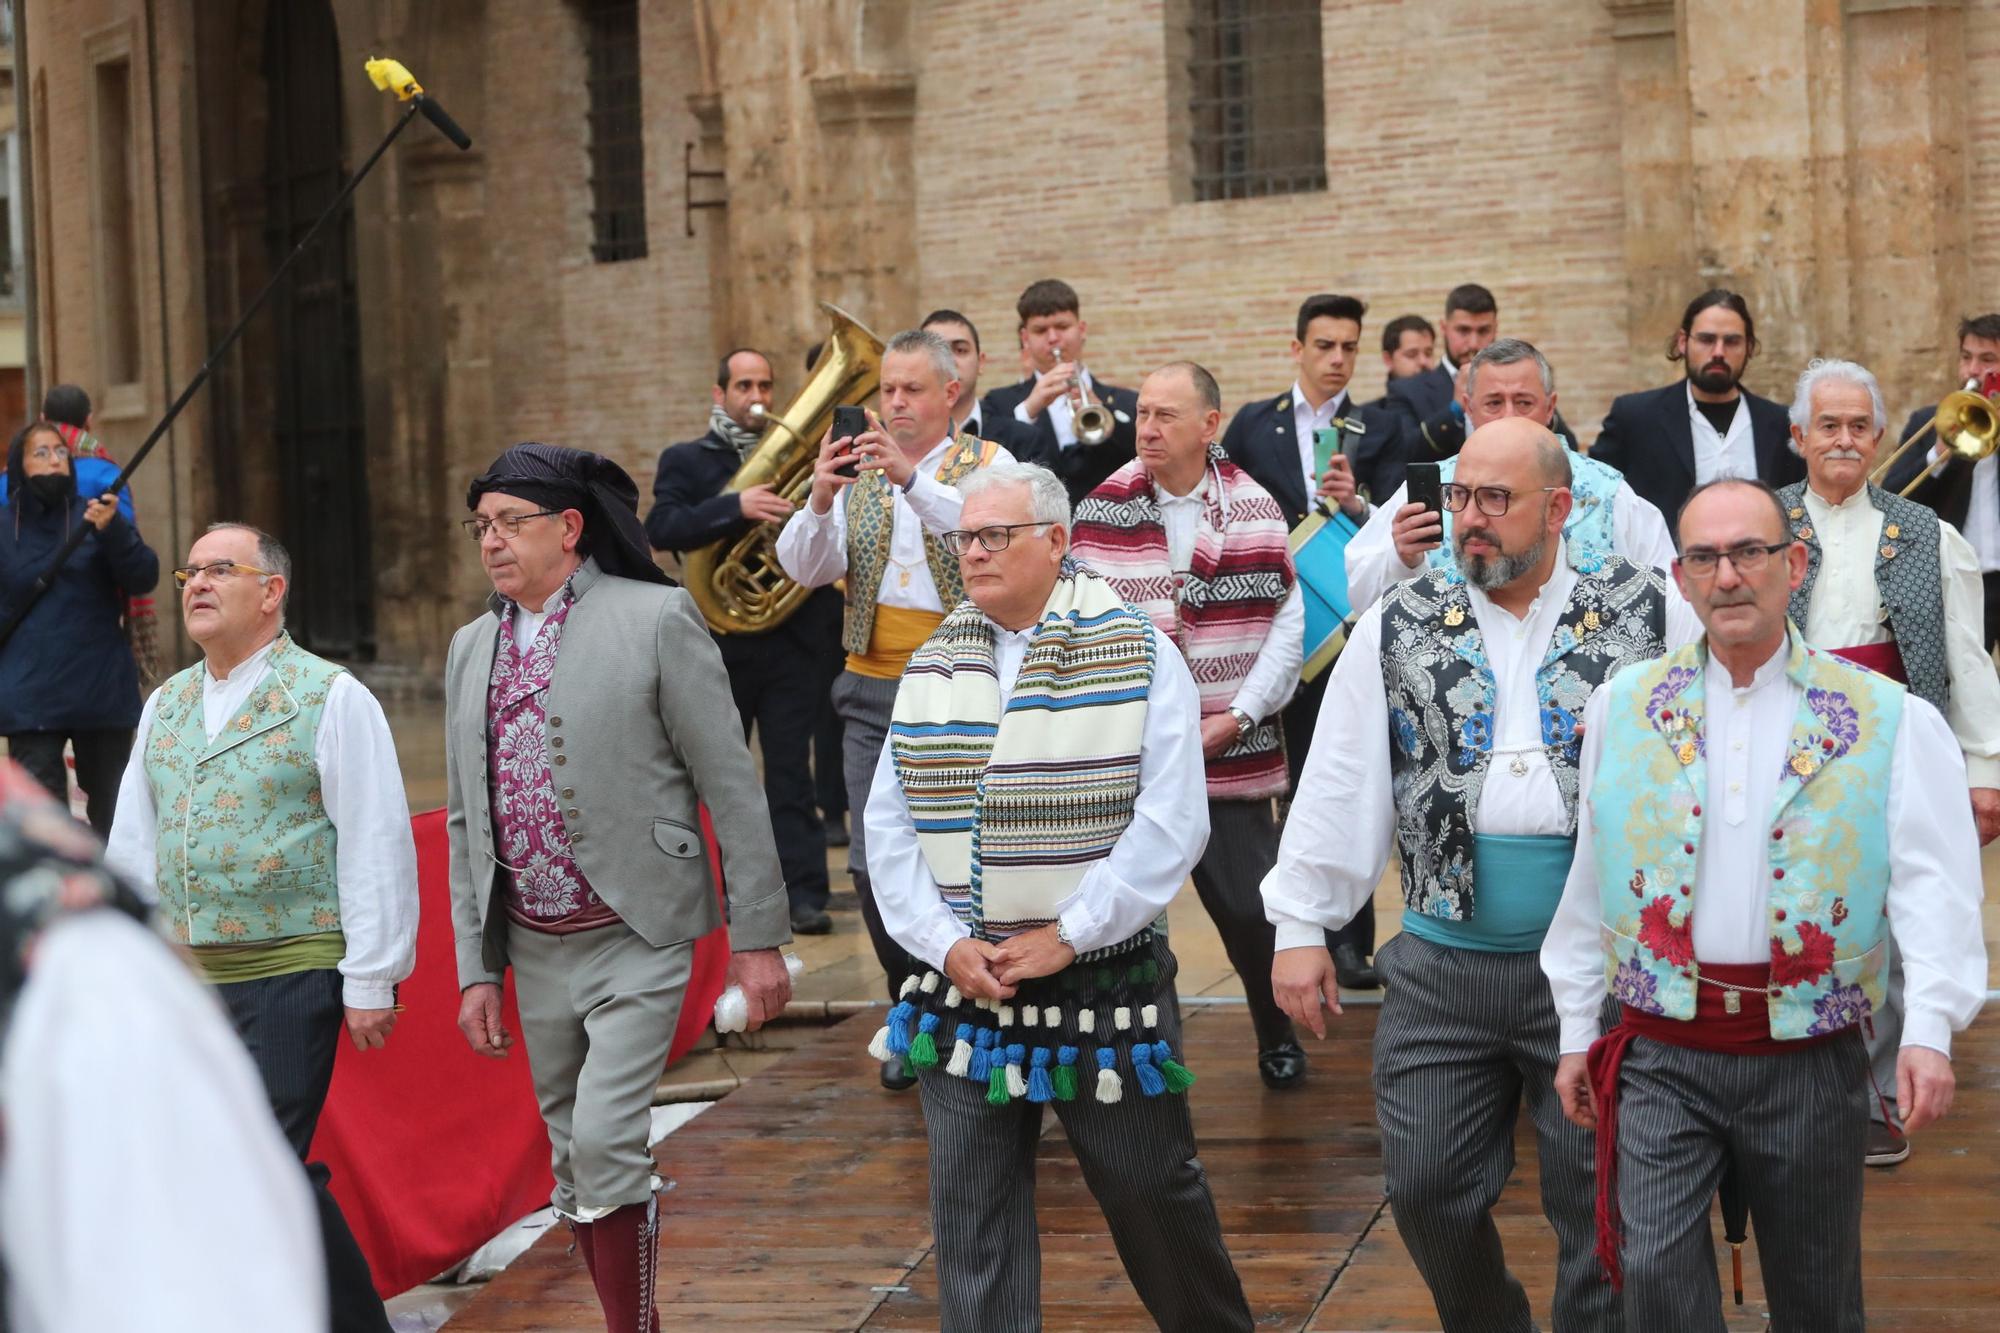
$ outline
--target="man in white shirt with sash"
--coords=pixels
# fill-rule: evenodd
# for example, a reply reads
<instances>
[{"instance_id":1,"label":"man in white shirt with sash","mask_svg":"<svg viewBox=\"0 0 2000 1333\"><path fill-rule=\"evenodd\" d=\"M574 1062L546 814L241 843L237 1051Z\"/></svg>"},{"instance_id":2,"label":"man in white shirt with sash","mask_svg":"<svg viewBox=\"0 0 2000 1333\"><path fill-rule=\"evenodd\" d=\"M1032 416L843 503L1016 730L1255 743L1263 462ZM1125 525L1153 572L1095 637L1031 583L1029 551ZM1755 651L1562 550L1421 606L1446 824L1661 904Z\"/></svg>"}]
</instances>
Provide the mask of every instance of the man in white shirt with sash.
<instances>
[{"instance_id":1,"label":"man in white shirt with sash","mask_svg":"<svg viewBox=\"0 0 2000 1333\"><path fill-rule=\"evenodd\" d=\"M147 702L121 788L106 861L150 898L217 988L262 1077L280 1126L303 1162L330 1086L338 1040L344 1031L360 1050L381 1049L396 1025L395 988L414 968L418 904L414 843L395 747L380 705L345 669L302 650L283 628L292 560L275 538L243 524L215 524L195 543L177 577L187 631L205 659L166 681ZM309 1164L326 1250L334 1330L387 1331L388 1321L363 1257L329 1191L325 1166Z\"/></svg>"},{"instance_id":2,"label":"man in white shirt with sash","mask_svg":"<svg viewBox=\"0 0 2000 1333\"><path fill-rule=\"evenodd\" d=\"M1942 713L1962 751L1970 802L1982 844L2000 833L2000 678L1983 640L1980 563L1967 539L1927 507L1869 483L1887 425L1886 406L1873 374L1854 362L1817 359L1800 375L1791 407L1793 446L1804 459L1808 478L1777 492L1806 560L1802 580L1790 594L1789 615L1810 643L1889 676ZM1903 972L1892 941L1885 995L1873 1015L1866 1041L1877 1080L1886 1087L1895 1078L1902 1020ZM1875 1106L1865 1153L1868 1165L1890 1168L1908 1157L1910 1149L1887 1106Z\"/></svg>"},{"instance_id":3,"label":"man in white shirt with sash","mask_svg":"<svg viewBox=\"0 0 2000 1333\"><path fill-rule=\"evenodd\" d=\"M1251 1329L1251 1317L1225 1247L1183 1094L1194 1079L1182 1062L1172 954L1152 926L1202 853L1208 830L1198 691L1172 640L1068 554L1069 503L1061 480L1042 467L1005 464L967 478L961 524L945 538L959 554L967 596L909 661L866 811L870 867L884 921L896 940L929 970L909 978L871 1050L880 1059L904 1051L919 1073L929 1140L932 1222L938 1250L940 1326L949 1333L992 1333L1041 1327L1033 1173L1044 1107L1052 1105L1102 1210L1134 1288L1159 1328L1188 1333Z\"/></svg>"},{"instance_id":4,"label":"man in white shirt with sash","mask_svg":"<svg viewBox=\"0 0 2000 1333\"><path fill-rule=\"evenodd\" d=\"M1856 1333L1864 1327L1861 1273L1862 1156L1873 1092L1859 1030L1883 1001L1891 936L1904 954L1907 1013L1893 1091L1911 1131L1942 1117L1952 1100L1951 1037L1981 1009L1986 988L1978 849L1957 745L1937 710L1896 683L1807 644L1785 612L1807 564L1778 497L1756 480L1729 479L1698 487L1682 509L1677 579L1708 631L1704 641L1621 672L1587 706L1577 855L1541 956L1563 1024L1557 1085L1568 1116L1598 1135L1599 1251L1633 1333L1723 1330L1709 1204L1726 1173L1753 1217L1773 1330ZM1622 1022L1599 1040L1606 992L1622 1006Z\"/></svg>"},{"instance_id":5,"label":"man in white shirt with sash","mask_svg":"<svg viewBox=\"0 0 2000 1333\"><path fill-rule=\"evenodd\" d=\"M1558 1022L1536 955L1569 869L1576 815L1578 720L1591 691L1624 665L1649 659L1698 633L1696 622L1655 572L1610 555L1589 572L1574 568L1563 547L1572 455L1546 426L1515 417L1482 425L1467 443L1442 500L1455 519L1453 564L1398 584L1361 617L1334 670L1306 770L1262 897L1276 929L1275 994L1292 1017L1324 1036L1321 1002L1339 1012L1334 970L1320 932L1339 928L1374 892L1395 841L1404 891L1403 931L1376 952L1386 991L1375 1036L1374 1077L1386 1185L1399 1233L1430 1290L1447 1333L1526 1333L1536 1325L1524 1289L1508 1269L1491 1212L1512 1169L1514 1125L1524 1102L1536 1128L1543 1207L1560 1243L1553 1317L1557 1329L1617 1329L1615 1300L1595 1270L1589 1137L1565 1119L1554 1093Z\"/></svg>"},{"instance_id":6,"label":"man in white shirt with sash","mask_svg":"<svg viewBox=\"0 0 2000 1333\"><path fill-rule=\"evenodd\" d=\"M883 927L868 868L864 808L883 746L896 689L909 658L961 596L958 565L935 536L958 525L960 481L979 466L1013 460L1005 448L953 429L961 389L950 344L935 331L909 330L891 337L882 356L880 418L859 438L823 438L808 502L794 513L779 536L776 553L787 576L814 588L846 579L847 607L841 636L847 663L833 685L832 701L843 722L843 768L854 818L848 859L866 925L892 997L914 966ZM915 1083L900 1059L884 1062L880 1081L894 1091Z\"/></svg>"}]
</instances>

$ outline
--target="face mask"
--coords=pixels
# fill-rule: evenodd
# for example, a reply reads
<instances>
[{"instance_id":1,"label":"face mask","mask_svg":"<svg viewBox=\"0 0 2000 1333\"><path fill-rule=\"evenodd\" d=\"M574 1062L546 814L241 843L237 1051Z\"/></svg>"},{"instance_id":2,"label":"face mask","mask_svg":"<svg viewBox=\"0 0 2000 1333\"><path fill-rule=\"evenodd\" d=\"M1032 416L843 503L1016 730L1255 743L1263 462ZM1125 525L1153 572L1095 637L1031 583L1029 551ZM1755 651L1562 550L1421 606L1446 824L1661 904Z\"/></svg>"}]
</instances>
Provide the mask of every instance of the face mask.
<instances>
[{"instance_id":1,"label":"face mask","mask_svg":"<svg viewBox=\"0 0 2000 1333\"><path fill-rule=\"evenodd\" d=\"M53 507L63 507L74 493L72 478L65 474L44 474L28 478L27 483L31 492L42 505Z\"/></svg>"}]
</instances>

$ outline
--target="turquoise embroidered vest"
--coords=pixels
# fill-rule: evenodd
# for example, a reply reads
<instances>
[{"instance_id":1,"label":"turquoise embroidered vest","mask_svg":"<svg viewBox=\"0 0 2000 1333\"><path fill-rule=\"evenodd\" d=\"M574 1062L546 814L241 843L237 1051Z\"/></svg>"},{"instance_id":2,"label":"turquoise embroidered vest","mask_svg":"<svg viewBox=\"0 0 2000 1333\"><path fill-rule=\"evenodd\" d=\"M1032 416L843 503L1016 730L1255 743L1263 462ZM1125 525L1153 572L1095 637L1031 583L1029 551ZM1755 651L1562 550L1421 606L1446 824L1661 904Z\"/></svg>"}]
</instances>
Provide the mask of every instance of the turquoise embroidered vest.
<instances>
[{"instance_id":1,"label":"turquoise embroidered vest","mask_svg":"<svg viewBox=\"0 0 2000 1333\"><path fill-rule=\"evenodd\" d=\"M1396 585L1382 597L1381 664L1389 710L1392 778L1403 888L1407 909L1449 920L1471 920L1474 914L1473 824L1494 742L1497 686L1464 579L1433 571ZM1658 574L1609 555L1595 573L1580 573L1536 677L1543 745L1567 809L1569 832L1574 833L1578 791L1579 723L1592 690L1628 664L1657 657L1664 651L1666 586Z\"/></svg>"},{"instance_id":2,"label":"turquoise embroidered vest","mask_svg":"<svg viewBox=\"0 0 2000 1333\"><path fill-rule=\"evenodd\" d=\"M1944 712L1949 706L1950 676L1946 651L1943 588L1939 557L1939 519L1929 507L1870 485L1866 500L1882 515L1881 542L1875 553L1874 574L1883 615L1895 640L1912 691ZM1822 551L1804 502L1806 483L1799 482L1779 492L1797 538L1808 548L1808 563L1804 580L1792 594L1788 610L1793 622L1810 630L1807 613L1813 589L1821 571Z\"/></svg>"},{"instance_id":3,"label":"turquoise embroidered vest","mask_svg":"<svg viewBox=\"0 0 2000 1333\"><path fill-rule=\"evenodd\" d=\"M1770 1031L1779 1040L1820 1035L1858 1024L1881 1004L1887 963L1886 899L1889 880L1887 801L1892 754L1906 693L1901 685L1809 647L1794 626L1787 674L1802 690L1770 819L1768 878L1761 884L1703 886L1708 893L1767 891L1771 950ZM1707 648L1702 642L1618 676L1610 685L1601 763L1589 795L1609 990L1614 998L1638 1010L1686 1021L1695 1016L1698 969L1692 947L1693 892L1707 790L1703 679Z\"/></svg>"},{"instance_id":4,"label":"turquoise embroidered vest","mask_svg":"<svg viewBox=\"0 0 2000 1333\"><path fill-rule=\"evenodd\" d=\"M1579 572L1592 572L1600 568L1607 557L1619 554L1615 549L1614 500L1624 476L1618 470L1572 450L1568 456L1572 472L1573 507L1562 532L1569 564ZM1449 578L1460 578L1453 556L1453 515L1448 512L1442 514L1442 543L1428 554L1427 562L1432 569L1444 570ZM1458 455L1440 461L1441 482L1453 481Z\"/></svg>"},{"instance_id":5,"label":"turquoise embroidered vest","mask_svg":"<svg viewBox=\"0 0 2000 1333\"><path fill-rule=\"evenodd\" d=\"M336 830L324 811L314 746L328 691L343 669L300 649L282 633L268 657L267 669L240 713L209 742L203 721L203 663L180 672L162 685L143 761L156 806L156 879L162 912L179 940L192 946L268 942L341 929L335 870Z\"/></svg>"}]
</instances>

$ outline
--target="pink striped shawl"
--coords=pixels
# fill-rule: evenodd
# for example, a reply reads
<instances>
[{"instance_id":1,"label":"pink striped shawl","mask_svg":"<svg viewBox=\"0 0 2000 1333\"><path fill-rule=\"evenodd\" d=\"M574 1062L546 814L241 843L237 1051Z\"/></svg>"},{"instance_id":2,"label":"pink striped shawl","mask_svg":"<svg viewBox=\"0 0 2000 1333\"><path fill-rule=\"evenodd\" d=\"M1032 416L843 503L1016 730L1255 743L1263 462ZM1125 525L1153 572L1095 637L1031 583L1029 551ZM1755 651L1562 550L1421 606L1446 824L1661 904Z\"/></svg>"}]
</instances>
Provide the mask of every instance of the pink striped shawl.
<instances>
[{"instance_id":1,"label":"pink striped shawl","mask_svg":"<svg viewBox=\"0 0 2000 1333\"><path fill-rule=\"evenodd\" d=\"M1177 589L1152 480L1138 459L1124 466L1078 503L1072 544L1075 556L1102 574L1122 598L1144 613L1179 646L1198 686L1204 718L1226 711L1253 665L1278 610L1295 581L1284 514L1276 501L1215 446L1211 446L1207 492L1188 574ZM1206 762L1209 796L1224 799L1260 799L1283 793L1288 782L1276 717L1258 722L1244 738Z\"/></svg>"}]
</instances>

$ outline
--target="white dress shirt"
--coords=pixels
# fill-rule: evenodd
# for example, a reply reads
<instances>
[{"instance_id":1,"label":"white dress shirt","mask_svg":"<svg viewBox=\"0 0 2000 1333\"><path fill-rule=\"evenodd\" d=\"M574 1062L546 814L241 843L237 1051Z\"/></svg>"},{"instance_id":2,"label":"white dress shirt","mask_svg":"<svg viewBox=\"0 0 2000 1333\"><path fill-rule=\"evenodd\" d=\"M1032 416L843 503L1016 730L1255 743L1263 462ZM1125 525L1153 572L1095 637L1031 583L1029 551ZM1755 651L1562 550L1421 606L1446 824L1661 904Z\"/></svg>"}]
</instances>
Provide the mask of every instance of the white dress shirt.
<instances>
[{"instance_id":1,"label":"white dress shirt","mask_svg":"<svg viewBox=\"0 0 2000 1333\"><path fill-rule=\"evenodd\" d=\"M1345 389L1317 409L1311 406L1300 385L1296 381L1291 390L1296 438L1309 506L1318 493L1319 477L1316 467L1316 431L1330 427L1332 420L1346 412L1350 399Z\"/></svg>"},{"instance_id":2,"label":"white dress shirt","mask_svg":"<svg viewBox=\"0 0 2000 1333\"><path fill-rule=\"evenodd\" d=\"M1322 929L1339 929L1371 898L1388 861L1395 825L1387 696L1380 662L1380 601L1364 612L1333 668L1275 866L1261 884L1267 917L1276 925L1276 949L1323 945ZM1569 817L1542 743L1536 677L1578 577L1559 548L1551 576L1524 616L1517 618L1474 586L1467 590L1495 678L1494 744L1473 822L1474 832L1489 835L1565 835ZM1700 636L1700 625L1685 601L1667 600L1666 637L1669 651Z\"/></svg>"},{"instance_id":3,"label":"white dress shirt","mask_svg":"<svg viewBox=\"0 0 2000 1333\"><path fill-rule=\"evenodd\" d=\"M1721 477L1757 478L1757 471L1752 424L1746 398L1739 392L1736 402L1736 408L1726 433L1718 433L1709 419L1697 406L1690 387L1686 389L1692 437L1697 485L1704 484Z\"/></svg>"},{"instance_id":4,"label":"white dress shirt","mask_svg":"<svg viewBox=\"0 0 2000 1333\"><path fill-rule=\"evenodd\" d=\"M931 573L923 541L925 532L937 534L956 529L963 501L957 489L935 478L956 438L948 436L918 461L908 490L889 483L892 500L890 551L876 595L876 605L932 612L947 612ZM806 587L827 586L847 573L847 508L854 488L844 487L824 514L815 512L809 501L792 514L777 539L776 552L785 574ZM1012 454L996 444L991 463L1013 462Z\"/></svg>"},{"instance_id":5,"label":"white dress shirt","mask_svg":"<svg viewBox=\"0 0 2000 1333\"><path fill-rule=\"evenodd\" d=\"M1969 503L1962 534L1977 554L1981 572L2000 572L2000 455L1990 455L1974 463L1970 481ZM1936 445L1931 452L1932 472L1941 474L1952 455L1945 445Z\"/></svg>"},{"instance_id":6,"label":"white dress shirt","mask_svg":"<svg viewBox=\"0 0 2000 1333\"><path fill-rule=\"evenodd\" d=\"M145 1329L155 1333L256 1333L326 1328L328 1308L320 1227L308 1181L271 1115L263 1082L222 1008L181 958L131 918L98 909L58 921L43 936L11 1022L0 1068L0 1103L6 1107L7 1152L0 1159L0 1236L8 1277L8 1326L23 1333ZM106 1238L143 1235L143 1242L118 1246L114 1265L106 1267ZM231 1258L226 1280L215 1270L218 1253Z\"/></svg>"},{"instance_id":7,"label":"white dress shirt","mask_svg":"<svg viewBox=\"0 0 2000 1333\"><path fill-rule=\"evenodd\" d=\"M1258 723L1280 710L1294 694L1303 662L1304 611L1301 588L1295 583L1279 608L1252 665L1230 704ZM1156 484L1154 490L1165 532L1171 569L1178 577L1189 573L1213 472L1209 471L1187 496L1174 496Z\"/></svg>"},{"instance_id":8,"label":"white dress shirt","mask_svg":"<svg viewBox=\"0 0 2000 1333\"><path fill-rule=\"evenodd\" d=\"M1897 732L1886 799L1891 872L1887 903L1890 929L1904 962L1904 1045L1924 1046L1949 1055L1951 1033L1969 1023L1985 1002L1987 967L1980 914L1982 892L1979 847L1956 743L1936 708L1909 694ZM1735 688L1729 672L1712 662L1704 677L1708 791L1692 901L1692 943L1697 961L1721 964L1769 963L1770 819L1801 688L1786 675L1788 643L1757 671L1748 687ZM1581 1053L1600 1035L1599 1011L1606 992L1599 889L1588 800L1580 803L1577 854L1540 956L1561 1021L1560 1053ZM1600 687L1586 707L1580 789L1589 792L1601 758L1608 695Z\"/></svg>"},{"instance_id":9,"label":"white dress shirt","mask_svg":"<svg viewBox=\"0 0 2000 1333\"><path fill-rule=\"evenodd\" d=\"M2000 788L2000 677L1985 647L1982 574L1971 545L1955 529L1940 520L1938 557L1943 595L1945 649L1950 688L1946 718L1962 750L1971 787ZM1807 606L1807 623L1801 627L1810 643L1826 649L1886 643L1895 637L1884 616L1875 575L1877 552L1882 543L1883 517L1861 490L1837 506L1807 487L1803 501L1821 549L1820 565Z\"/></svg>"},{"instance_id":10,"label":"white dress shirt","mask_svg":"<svg viewBox=\"0 0 2000 1333\"><path fill-rule=\"evenodd\" d=\"M340 965L346 1007L379 1010L393 1005L393 987L413 972L419 904L415 853L407 800L391 733L379 702L351 674L342 672L330 686L313 746L325 813L337 831L336 884L346 952ZM151 901L156 901L156 805L144 766L160 691L148 697L119 792L116 815L106 848L106 863ZM203 713L205 732L211 742L238 713L268 674L269 644L219 679L203 667Z\"/></svg>"},{"instance_id":11,"label":"white dress shirt","mask_svg":"<svg viewBox=\"0 0 2000 1333\"><path fill-rule=\"evenodd\" d=\"M1205 769L1199 733L1200 699L1184 659L1166 635L1156 635L1157 652L1141 739L1139 787L1131 822L1106 857L1088 866L1074 891L1057 908L1072 946L1081 954L1124 941L1155 920L1174 897L1206 847L1209 832ZM896 775L891 747L884 745L865 810L867 860L873 894L886 929L906 950L939 970L951 946L970 933L944 901L922 853L906 798ZM996 669L1002 707L1011 696L1032 630L1009 632L996 627Z\"/></svg>"},{"instance_id":12,"label":"white dress shirt","mask_svg":"<svg viewBox=\"0 0 2000 1333\"><path fill-rule=\"evenodd\" d=\"M1397 511L1409 501L1406 484L1373 512L1344 550L1350 605L1358 609L1371 605L1395 583L1416 577L1427 567L1425 556L1415 565L1405 566L1395 550L1392 529ZM1629 483L1621 481L1613 498L1613 546L1616 553L1629 561L1658 570L1667 579L1674 599L1679 599L1670 571L1677 552L1659 509L1632 490Z\"/></svg>"},{"instance_id":13,"label":"white dress shirt","mask_svg":"<svg viewBox=\"0 0 2000 1333\"><path fill-rule=\"evenodd\" d=\"M1078 443L1074 426L1074 409L1071 393L1065 393L1052 400L1045 409L1059 444L1063 448L1073 447ZM1014 419L1032 426L1036 420L1028 414L1025 396L1013 409ZM1094 380L1087 367L1080 371L1080 380L1087 394L1096 402ZM1038 385L1044 374L1038 370L1034 375Z\"/></svg>"}]
</instances>

